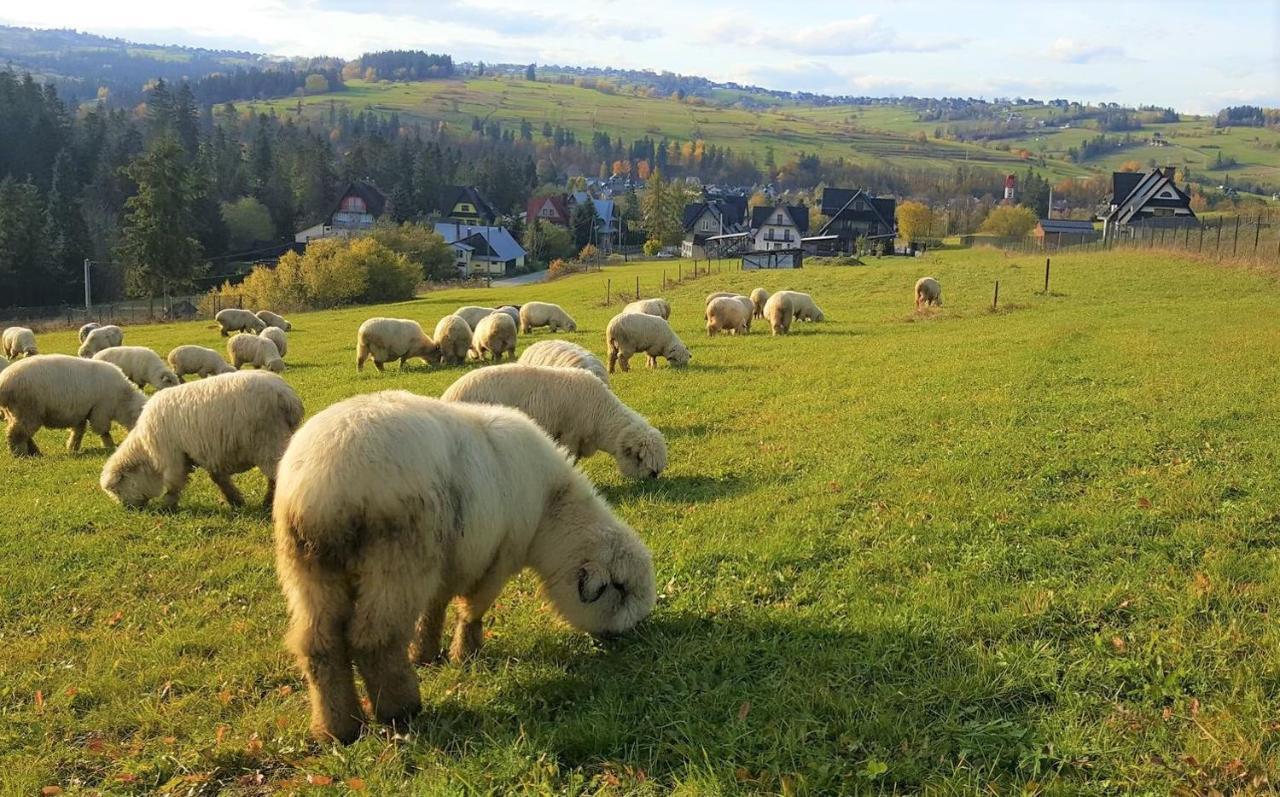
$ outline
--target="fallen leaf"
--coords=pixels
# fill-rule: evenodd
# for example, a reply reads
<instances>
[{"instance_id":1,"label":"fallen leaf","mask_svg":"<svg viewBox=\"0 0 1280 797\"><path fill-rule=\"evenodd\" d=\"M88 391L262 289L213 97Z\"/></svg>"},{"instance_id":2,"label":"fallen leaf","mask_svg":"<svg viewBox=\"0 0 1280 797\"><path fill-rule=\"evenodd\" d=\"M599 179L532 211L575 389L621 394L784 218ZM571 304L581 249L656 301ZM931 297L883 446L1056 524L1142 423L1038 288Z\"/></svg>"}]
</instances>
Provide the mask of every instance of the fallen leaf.
<instances>
[{"instance_id":1,"label":"fallen leaf","mask_svg":"<svg viewBox=\"0 0 1280 797\"><path fill-rule=\"evenodd\" d=\"M749 701L745 701L741 705L737 713L737 717L739 721L745 721L752 707L751 702Z\"/></svg>"},{"instance_id":2,"label":"fallen leaf","mask_svg":"<svg viewBox=\"0 0 1280 797\"><path fill-rule=\"evenodd\" d=\"M263 742L259 739L254 738L248 741L246 745L246 752L251 755L255 755L261 752L263 748Z\"/></svg>"},{"instance_id":3,"label":"fallen leaf","mask_svg":"<svg viewBox=\"0 0 1280 797\"><path fill-rule=\"evenodd\" d=\"M78 689L73 686L68 686L65 691L65 695L68 697L75 697L78 693Z\"/></svg>"},{"instance_id":4,"label":"fallen leaf","mask_svg":"<svg viewBox=\"0 0 1280 797\"><path fill-rule=\"evenodd\" d=\"M171 746L176 744L177 740L175 736L167 736L162 738L162 742L167 745Z\"/></svg>"},{"instance_id":5,"label":"fallen leaf","mask_svg":"<svg viewBox=\"0 0 1280 797\"><path fill-rule=\"evenodd\" d=\"M1167 721L1172 718L1172 709L1169 707L1165 707L1162 711L1161 715L1163 720Z\"/></svg>"},{"instance_id":6,"label":"fallen leaf","mask_svg":"<svg viewBox=\"0 0 1280 797\"><path fill-rule=\"evenodd\" d=\"M1124 652L1126 648L1125 640L1119 636L1113 636L1110 642L1114 650L1118 652Z\"/></svg>"},{"instance_id":7,"label":"fallen leaf","mask_svg":"<svg viewBox=\"0 0 1280 797\"><path fill-rule=\"evenodd\" d=\"M1197 717L1200 712L1200 701L1196 698L1193 697L1190 702L1189 707L1190 712L1193 717Z\"/></svg>"},{"instance_id":8,"label":"fallen leaf","mask_svg":"<svg viewBox=\"0 0 1280 797\"><path fill-rule=\"evenodd\" d=\"M100 753L105 749L105 745L102 739L97 737L92 737L86 742L85 746L88 751L95 753Z\"/></svg>"},{"instance_id":9,"label":"fallen leaf","mask_svg":"<svg viewBox=\"0 0 1280 797\"><path fill-rule=\"evenodd\" d=\"M1202 572L1197 571L1193 577L1193 581L1197 594L1203 595L1211 591L1212 587L1212 581Z\"/></svg>"},{"instance_id":10,"label":"fallen leaf","mask_svg":"<svg viewBox=\"0 0 1280 797\"><path fill-rule=\"evenodd\" d=\"M224 724L219 724L216 729L215 736L215 743L220 745L225 737L226 734L229 729L229 726Z\"/></svg>"},{"instance_id":11,"label":"fallen leaf","mask_svg":"<svg viewBox=\"0 0 1280 797\"><path fill-rule=\"evenodd\" d=\"M365 790L365 782L360 777L352 777L345 780L345 785L350 789L357 792Z\"/></svg>"},{"instance_id":12,"label":"fallen leaf","mask_svg":"<svg viewBox=\"0 0 1280 797\"><path fill-rule=\"evenodd\" d=\"M749 770L744 767L739 767L735 769L734 777L736 781L740 783L751 780L751 774Z\"/></svg>"},{"instance_id":13,"label":"fallen leaf","mask_svg":"<svg viewBox=\"0 0 1280 797\"><path fill-rule=\"evenodd\" d=\"M42 787L41 792L42 797L52 797L55 795L59 795L63 793L62 787L55 785L49 785Z\"/></svg>"},{"instance_id":14,"label":"fallen leaf","mask_svg":"<svg viewBox=\"0 0 1280 797\"><path fill-rule=\"evenodd\" d=\"M122 773L117 776L117 780L124 783L135 783L138 779L137 775L130 773Z\"/></svg>"},{"instance_id":15,"label":"fallen leaf","mask_svg":"<svg viewBox=\"0 0 1280 797\"><path fill-rule=\"evenodd\" d=\"M1149 509L1152 507L1152 503L1149 498L1143 497L1139 497L1137 501L1137 507L1144 509Z\"/></svg>"},{"instance_id":16,"label":"fallen leaf","mask_svg":"<svg viewBox=\"0 0 1280 797\"><path fill-rule=\"evenodd\" d=\"M118 610L108 619L107 624L109 626L115 626L122 620L124 615L122 611Z\"/></svg>"},{"instance_id":17,"label":"fallen leaf","mask_svg":"<svg viewBox=\"0 0 1280 797\"><path fill-rule=\"evenodd\" d=\"M43 712L45 701L42 690L36 690L34 698L34 702L35 708L38 713Z\"/></svg>"},{"instance_id":18,"label":"fallen leaf","mask_svg":"<svg viewBox=\"0 0 1280 797\"><path fill-rule=\"evenodd\" d=\"M333 781L333 777L328 775L314 774L307 774L307 782L311 785L324 786L331 785Z\"/></svg>"},{"instance_id":19,"label":"fallen leaf","mask_svg":"<svg viewBox=\"0 0 1280 797\"><path fill-rule=\"evenodd\" d=\"M282 685L278 690L278 694L282 696L286 696L290 695L293 691L293 687L290 685Z\"/></svg>"},{"instance_id":20,"label":"fallen leaf","mask_svg":"<svg viewBox=\"0 0 1280 797\"><path fill-rule=\"evenodd\" d=\"M218 693L218 699L221 704L225 706L231 702L232 694L229 690L224 689Z\"/></svg>"}]
</instances>

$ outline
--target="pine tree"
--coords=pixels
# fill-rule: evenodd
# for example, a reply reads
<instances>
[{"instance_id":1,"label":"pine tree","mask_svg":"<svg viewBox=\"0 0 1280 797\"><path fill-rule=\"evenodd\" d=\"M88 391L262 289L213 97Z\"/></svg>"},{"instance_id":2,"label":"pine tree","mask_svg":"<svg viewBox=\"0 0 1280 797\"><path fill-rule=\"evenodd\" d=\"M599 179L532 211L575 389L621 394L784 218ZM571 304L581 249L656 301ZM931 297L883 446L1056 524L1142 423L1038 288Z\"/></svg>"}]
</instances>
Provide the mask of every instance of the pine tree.
<instances>
[{"instance_id":1,"label":"pine tree","mask_svg":"<svg viewBox=\"0 0 1280 797\"><path fill-rule=\"evenodd\" d=\"M0 289L0 296L6 297L6 303L18 306L32 306L46 303L58 287L52 284L48 270L48 259L44 236L45 231L43 205L38 188L29 180L20 183L11 177L5 177L0 183Z\"/></svg>"},{"instance_id":2,"label":"pine tree","mask_svg":"<svg viewBox=\"0 0 1280 797\"><path fill-rule=\"evenodd\" d=\"M44 234L48 246L49 274L54 284L64 286L60 292L64 299L72 298L81 278L83 260L89 256L90 249L88 231L80 206L80 198L73 160L69 151L64 149L56 159L49 193L46 200Z\"/></svg>"},{"instance_id":3,"label":"pine tree","mask_svg":"<svg viewBox=\"0 0 1280 797\"><path fill-rule=\"evenodd\" d=\"M189 84L184 81L172 98L171 117L171 127L188 158L195 159L198 153L200 141L199 128L199 112L195 98Z\"/></svg>"},{"instance_id":4,"label":"pine tree","mask_svg":"<svg viewBox=\"0 0 1280 797\"><path fill-rule=\"evenodd\" d=\"M125 203L126 215L122 229L122 240L116 254L125 267L130 287L138 295L157 295L161 290L188 286L201 261L201 245L192 234L194 226L190 198L197 191L190 170L184 162L183 150L175 138L166 136L155 141L144 155L128 168L129 175L138 185L137 193Z\"/></svg>"}]
</instances>

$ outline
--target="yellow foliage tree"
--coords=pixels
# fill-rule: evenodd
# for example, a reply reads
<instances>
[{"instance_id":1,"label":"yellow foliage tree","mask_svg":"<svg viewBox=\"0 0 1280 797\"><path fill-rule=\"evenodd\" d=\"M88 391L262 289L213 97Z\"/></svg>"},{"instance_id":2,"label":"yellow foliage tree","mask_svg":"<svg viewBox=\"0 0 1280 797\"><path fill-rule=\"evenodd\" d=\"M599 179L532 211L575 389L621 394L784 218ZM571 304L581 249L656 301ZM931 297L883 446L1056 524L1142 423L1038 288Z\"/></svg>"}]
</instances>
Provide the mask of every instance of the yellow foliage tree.
<instances>
[{"instance_id":1,"label":"yellow foliage tree","mask_svg":"<svg viewBox=\"0 0 1280 797\"><path fill-rule=\"evenodd\" d=\"M899 236L909 243L920 241L929 235L934 221L933 211L925 204L914 201L905 201L897 206L896 215Z\"/></svg>"},{"instance_id":2,"label":"yellow foliage tree","mask_svg":"<svg viewBox=\"0 0 1280 797\"><path fill-rule=\"evenodd\" d=\"M980 231L1007 238L1017 238L1024 237L1033 230L1038 222L1035 212L1023 206L1003 205L993 209L981 225Z\"/></svg>"}]
</instances>

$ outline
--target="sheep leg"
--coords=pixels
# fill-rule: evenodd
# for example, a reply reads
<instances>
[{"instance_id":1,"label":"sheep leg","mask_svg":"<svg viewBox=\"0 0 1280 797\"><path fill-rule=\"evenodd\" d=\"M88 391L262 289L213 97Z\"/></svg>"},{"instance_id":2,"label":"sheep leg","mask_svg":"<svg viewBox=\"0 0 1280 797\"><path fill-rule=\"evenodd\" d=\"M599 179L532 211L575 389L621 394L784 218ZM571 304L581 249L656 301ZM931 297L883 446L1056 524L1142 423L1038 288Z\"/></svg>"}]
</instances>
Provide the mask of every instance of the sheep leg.
<instances>
[{"instance_id":1,"label":"sheep leg","mask_svg":"<svg viewBox=\"0 0 1280 797\"><path fill-rule=\"evenodd\" d=\"M162 499L162 508L166 510L172 510L176 508L179 498L187 483L190 472L184 463L182 467L174 467L166 469L164 473L164 483L165 489Z\"/></svg>"},{"instance_id":2,"label":"sheep leg","mask_svg":"<svg viewBox=\"0 0 1280 797\"><path fill-rule=\"evenodd\" d=\"M40 456L40 452L35 443L32 434L20 427L16 420L11 420L7 432L7 438L11 452L14 457Z\"/></svg>"},{"instance_id":3,"label":"sheep leg","mask_svg":"<svg viewBox=\"0 0 1280 797\"><path fill-rule=\"evenodd\" d=\"M385 371L383 363L376 359L373 360L375 367L380 373Z\"/></svg>"},{"instance_id":4,"label":"sheep leg","mask_svg":"<svg viewBox=\"0 0 1280 797\"><path fill-rule=\"evenodd\" d=\"M423 613L418 619L415 631L415 640L410 649L410 659L420 665L428 665L439 663L442 659L441 643L448 602L447 596L432 599Z\"/></svg>"},{"instance_id":5,"label":"sheep leg","mask_svg":"<svg viewBox=\"0 0 1280 797\"><path fill-rule=\"evenodd\" d=\"M614 373L617 362L619 358L619 351L611 342L608 347L609 351L608 366L608 373Z\"/></svg>"},{"instance_id":6,"label":"sheep leg","mask_svg":"<svg viewBox=\"0 0 1280 797\"><path fill-rule=\"evenodd\" d=\"M70 453L75 453L79 451L87 425L87 420L81 422L73 427L66 444L66 450Z\"/></svg>"},{"instance_id":7,"label":"sheep leg","mask_svg":"<svg viewBox=\"0 0 1280 797\"><path fill-rule=\"evenodd\" d=\"M646 366L649 368L657 368L657 357L652 354L646 354Z\"/></svg>"},{"instance_id":8,"label":"sheep leg","mask_svg":"<svg viewBox=\"0 0 1280 797\"><path fill-rule=\"evenodd\" d=\"M397 724L407 721L422 709L417 676L407 654L415 623L432 590L428 580L423 578L418 556L399 538L383 538L367 544L355 569L353 581L360 586L348 632L353 658L364 680L376 718L382 723Z\"/></svg>"},{"instance_id":9,"label":"sheep leg","mask_svg":"<svg viewBox=\"0 0 1280 797\"><path fill-rule=\"evenodd\" d=\"M245 503L242 495L231 479L229 474L210 472L211 479L221 492L227 502L234 507L241 507Z\"/></svg>"},{"instance_id":10,"label":"sheep leg","mask_svg":"<svg viewBox=\"0 0 1280 797\"><path fill-rule=\"evenodd\" d=\"M496 599L502 588L504 580L492 572L473 592L462 597L459 606L458 619L449 654L454 662L463 662L475 657L483 643L483 617Z\"/></svg>"},{"instance_id":11,"label":"sheep leg","mask_svg":"<svg viewBox=\"0 0 1280 797\"><path fill-rule=\"evenodd\" d=\"M350 619L351 601L343 574L323 570L316 566L297 562L289 555L280 556L281 576L290 610L290 622L286 643L295 656L307 682L311 707L311 734L320 741L336 740L341 743L350 743L358 737L365 721L356 691L350 651L345 632Z\"/></svg>"}]
</instances>

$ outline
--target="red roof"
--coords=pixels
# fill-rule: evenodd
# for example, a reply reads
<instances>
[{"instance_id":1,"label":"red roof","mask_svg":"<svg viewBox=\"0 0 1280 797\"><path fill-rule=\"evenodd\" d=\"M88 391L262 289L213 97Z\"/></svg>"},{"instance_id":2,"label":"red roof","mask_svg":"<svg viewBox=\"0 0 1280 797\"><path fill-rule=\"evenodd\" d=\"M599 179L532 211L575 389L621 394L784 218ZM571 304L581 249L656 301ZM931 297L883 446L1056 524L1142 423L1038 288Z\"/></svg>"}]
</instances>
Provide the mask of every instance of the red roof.
<instances>
[{"instance_id":1,"label":"red roof","mask_svg":"<svg viewBox=\"0 0 1280 797\"><path fill-rule=\"evenodd\" d=\"M568 225L570 218L566 198L560 194L555 196L531 198L527 204L527 218L526 223L530 223L536 218L540 218L546 222L563 226ZM546 205L550 205L555 212L555 216L548 217L540 216L541 212Z\"/></svg>"}]
</instances>

